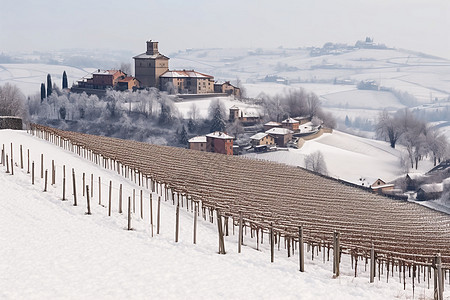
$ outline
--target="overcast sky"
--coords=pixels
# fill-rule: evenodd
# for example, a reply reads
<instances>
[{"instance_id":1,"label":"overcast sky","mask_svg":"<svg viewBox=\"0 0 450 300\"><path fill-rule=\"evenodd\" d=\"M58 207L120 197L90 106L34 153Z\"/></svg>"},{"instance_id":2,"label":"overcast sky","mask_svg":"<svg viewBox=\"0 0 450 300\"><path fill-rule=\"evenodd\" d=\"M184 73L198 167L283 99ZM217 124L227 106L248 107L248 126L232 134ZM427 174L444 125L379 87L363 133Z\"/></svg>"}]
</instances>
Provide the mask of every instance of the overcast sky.
<instances>
[{"instance_id":1,"label":"overcast sky","mask_svg":"<svg viewBox=\"0 0 450 300\"><path fill-rule=\"evenodd\" d=\"M227 1L203 0L137 0L125 1L81 0L75 1L53 0L22 0L12 1L6 0L1 3L0 18L0 51L56 50L70 48L98 49L102 48L130 50L137 54L145 51L145 41L151 39L159 41L159 50L165 54L187 48L245 48L321 46L327 41L353 44L359 39L363 39L367 36L373 37L375 42L383 43L388 46L420 51L450 59L450 0L277 0L231 0Z\"/></svg>"}]
</instances>

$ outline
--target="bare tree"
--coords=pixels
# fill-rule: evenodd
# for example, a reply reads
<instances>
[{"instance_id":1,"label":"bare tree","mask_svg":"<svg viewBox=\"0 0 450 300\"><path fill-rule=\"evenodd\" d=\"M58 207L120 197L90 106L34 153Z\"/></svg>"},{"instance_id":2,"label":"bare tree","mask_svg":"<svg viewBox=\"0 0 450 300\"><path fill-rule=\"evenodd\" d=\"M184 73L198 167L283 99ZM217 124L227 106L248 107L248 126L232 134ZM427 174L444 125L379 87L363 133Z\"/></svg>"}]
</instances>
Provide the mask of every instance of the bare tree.
<instances>
[{"instance_id":1,"label":"bare tree","mask_svg":"<svg viewBox=\"0 0 450 300\"><path fill-rule=\"evenodd\" d=\"M196 102L192 102L190 109L188 113L189 118L190 118L195 121L199 116L199 109L195 103Z\"/></svg>"},{"instance_id":2,"label":"bare tree","mask_svg":"<svg viewBox=\"0 0 450 300\"><path fill-rule=\"evenodd\" d=\"M309 93L306 98L307 113L310 118L317 116L321 108L321 103L317 95L313 93Z\"/></svg>"},{"instance_id":3,"label":"bare tree","mask_svg":"<svg viewBox=\"0 0 450 300\"><path fill-rule=\"evenodd\" d=\"M323 156L321 152L319 150L308 155L306 155L304 160L306 169L325 175L327 175L327 167Z\"/></svg>"},{"instance_id":4,"label":"bare tree","mask_svg":"<svg viewBox=\"0 0 450 300\"><path fill-rule=\"evenodd\" d=\"M394 117L390 116L388 111L386 109L379 113L378 121L376 125L376 132L378 137L384 139L388 139L391 147L394 148L398 140L404 132L398 121Z\"/></svg>"},{"instance_id":5,"label":"bare tree","mask_svg":"<svg viewBox=\"0 0 450 300\"><path fill-rule=\"evenodd\" d=\"M2 86L0 86L0 115L5 116L15 116L23 118L27 118L28 114L27 113L25 101L25 97L18 87L9 83L6 83Z\"/></svg>"},{"instance_id":6,"label":"bare tree","mask_svg":"<svg viewBox=\"0 0 450 300\"><path fill-rule=\"evenodd\" d=\"M132 76L132 70L131 63L127 63L123 62L120 65L120 70L129 76Z\"/></svg>"}]
</instances>

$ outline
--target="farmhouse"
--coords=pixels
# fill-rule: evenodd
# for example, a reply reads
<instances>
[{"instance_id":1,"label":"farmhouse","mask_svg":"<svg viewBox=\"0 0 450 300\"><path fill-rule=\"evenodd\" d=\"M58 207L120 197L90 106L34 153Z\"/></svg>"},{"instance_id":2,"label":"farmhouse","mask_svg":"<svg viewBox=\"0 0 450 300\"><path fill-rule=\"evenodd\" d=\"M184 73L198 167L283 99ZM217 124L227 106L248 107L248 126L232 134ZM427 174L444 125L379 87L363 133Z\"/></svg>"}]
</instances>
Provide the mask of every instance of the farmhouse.
<instances>
[{"instance_id":1,"label":"farmhouse","mask_svg":"<svg viewBox=\"0 0 450 300\"><path fill-rule=\"evenodd\" d=\"M394 189L394 184L386 184L386 182L380 179L377 179L375 182L370 185L371 190L375 192L383 194Z\"/></svg>"},{"instance_id":2,"label":"farmhouse","mask_svg":"<svg viewBox=\"0 0 450 300\"><path fill-rule=\"evenodd\" d=\"M241 96L240 88L234 86L229 82L231 81L226 81L224 82L218 82L214 83L214 92L217 93L225 93L229 95L232 95L237 98L240 98Z\"/></svg>"},{"instance_id":3,"label":"farmhouse","mask_svg":"<svg viewBox=\"0 0 450 300\"><path fill-rule=\"evenodd\" d=\"M273 128L277 128L281 127L281 123L271 121L269 122L268 122L263 125L264 131L265 131L269 130Z\"/></svg>"},{"instance_id":4,"label":"farmhouse","mask_svg":"<svg viewBox=\"0 0 450 300\"><path fill-rule=\"evenodd\" d=\"M227 134L223 132L217 131L206 135L206 151L209 152L219 153L229 155L233 155L233 141L234 137Z\"/></svg>"},{"instance_id":5,"label":"farmhouse","mask_svg":"<svg viewBox=\"0 0 450 300\"><path fill-rule=\"evenodd\" d=\"M292 118L290 118L283 120L282 123L281 122L283 128L286 128L291 130L295 132L299 130L299 121L296 120Z\"/></svg>"},{"instance_id":6,"label":"farmhouse","mask_svg":"<svg viewBox=\"0 0 450 300\"><path fill-rule=\"evenodd\" d=\"M244 126L253 125L259 122L260 120L260 116L255 112L248 111L244 111L234 104L229 110L229 120L230 122L234 122L235 120L239 120Z\"/></svg>"},{"instance_id":7,"label":"farmhouse","mask_svg":"<svg viewBox=\"0 0 450 300\"><path fill-rule=\"evenodd\" d=\"M262 145L274 145L275 143L275 139L270 135L266 133L262 132L263 133L258 133L250 137L251 143L253 147L259 146Z\"/></svg>"},{"instance_id":8,"label":"farmhouse","mask_svg":"<svg viewBox=\"0 0 450 300\"><path fill-rule=\"evenodd\" d=\"M293 131L286 128L272 128L264 133L268 134L273 137L277 146L282 147L286 147L288 142L291 140L294 132Z\"/></svg>"},{"instance_id":9,"label":"farmhouse","mask_svg":"<svg viewBox=\"0 0 450 300\"><path fill-rule=\"evenodd\" d=\"M172 71L168 70L160 76L160 90L168 90L172 88L178 93L189 94L197 94L214 93L214 77L212 76L200 73L193 70L180 70L182 71L174 70Z\"/></svg>"},{"instance_id":10,"label":"farmhouse","mask_svg":"<svg viewBox=\"0 0 450 300\"><path fill-rule=\"evenodd\" d=\"M443 185L441 184L425 184L427 185L422 185L417 191L416 200L424 201L427 200L432 200L440 198L442 194L443 190Z\"/></svg>"},{"instance_id":11,"label":"farmhouse","mask_svg":"<svg viewBox=\"0 0 450 300\"><path fill-rule=\"evenodd\" d=\"M141 83L143 87L149 87L160 88L160 84L159 77L169 69L169 58L159 53L158 46L158 42L150 40L146 42L147 46L146 52L132 58L135 60L135 76Z\"/></svg>"},{"instance_id":12,"label":"farmhouse","mask_svg":"<svg viewBox=\"0 0 450 300\"><path fill-rule=\"evenodd\" d=\"M92 94L103 95L108 88L112 88L122 90L132 90L139 87L140 83L136 78L127 75L120 70L102 70L98 69L98 70L78 80L76 85L71 88L71 92L78 92L80 93L85 92L88 94Z\"/></svg>"},{"instance_id":13,"label":"farmhouse","mask_svg":"<svg viewBox=\"0 0 450 300\"><path fill-rule=\"evenodd\" d=\"M192 150L202 151L206 151L206 148L207 140L206 136L197 136L188 140L188 148Z\"/></svg>"}]
</instances>

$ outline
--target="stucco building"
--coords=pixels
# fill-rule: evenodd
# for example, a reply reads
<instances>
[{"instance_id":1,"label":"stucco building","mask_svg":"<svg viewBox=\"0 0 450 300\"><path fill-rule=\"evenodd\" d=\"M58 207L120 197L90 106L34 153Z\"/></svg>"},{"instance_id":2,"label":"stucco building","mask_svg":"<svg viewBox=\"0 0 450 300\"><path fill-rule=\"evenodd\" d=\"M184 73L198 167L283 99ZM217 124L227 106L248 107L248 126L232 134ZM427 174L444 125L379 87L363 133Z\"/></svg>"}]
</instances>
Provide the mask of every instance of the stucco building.
<instances>
[{"instance_id":1,"label":"stucco building","mask_svg":"<svg viewBox=\"0 0 450 300\"><path fill-rule=\"evenodd\" d=\"M168 70L160 76L160 90L167 90L170 88L169 83L173 89L174 88L177 93L190 94L197 94L214 93L214 77L209 75L204 74L193 70Z\"/></svg>"},{"instance_id":2,"label":"stucco building","mask_svg":"<svg viewBox=\"0 0 450 300\"><path fill-rule=\"evenodd\" d=\"M206 151L211 152L224 154L229 155L233 155L233 136L231 136L223 132L216 131L216 132L211 133L206 135L207 142L206 147Z\"/></svg>"},{"instance_id":3,"label":"stucco building","mask_svg":"<svg viewBox=\"0 0 450 300\"><path fill-rule=\"evenodd\" d=\"M160 88L160 82L159 77L169 69L169 58L159 53L158 46L158 42L150 40L146 42L147 44L147 51L132 58L135 60L135 76L140 82L143 87L151 87Z\"/></svg>"},{"instance_id":4,"label":"stucco building","mask_svg":"<svg viewBox=\"0 0 450 300\"><path fill-rule=\"evenodd\" d=\"M206 151L206 148L207 140L206 136L197 136L188 140L188 148L192 150L202 151Z\"/></svg>"}]
</instances>

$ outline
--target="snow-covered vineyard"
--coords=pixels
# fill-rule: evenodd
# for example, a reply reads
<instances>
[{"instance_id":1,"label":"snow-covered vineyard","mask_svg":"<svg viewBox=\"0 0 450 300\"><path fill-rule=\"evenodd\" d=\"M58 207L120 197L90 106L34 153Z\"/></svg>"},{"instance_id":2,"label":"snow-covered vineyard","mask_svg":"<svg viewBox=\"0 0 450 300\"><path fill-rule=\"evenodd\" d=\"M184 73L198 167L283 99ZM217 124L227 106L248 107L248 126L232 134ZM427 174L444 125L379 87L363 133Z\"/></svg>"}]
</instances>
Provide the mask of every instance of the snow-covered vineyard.
<instances>
[{"instance_id":1,"label":"snow-covered vineyard","mask_svg":"<svg viewBox=\"0 0 450 300\"><path fill-rule=\"evenodd\" d=\"M339 254L350 255L355 276L360 268L366 268L369 264L371 278L382 274L388 278L397 275L405 285L406 276L412 276L412 283L431 278L435 274L437 280L442 282L447 278L450 267L450 216L411 203L385 198L300 169L279 164L207 153L63 131L34 124L30 132L78 154L135 181L139 185L157 192L163 199L185 207L192 212L197 210L203 218L212 221L217 218L219 237L219 252L225 253L224 237L237 227L237 232L256 239L256 250L265 241L272 245L271 250L282 245L290 256L299 253L301 262L305 256L298 242L307 244L312 256L322 254L318 259L329 260L331 249L333 264L333 273L338 276L340 256L333 255L333 249L339 247ZM439 269L443 272L432 272Z\"/></svg>"},{"instance_id":2,"label":"snow-covered vineyard","mask_svg":"<svg viewBox=\"0 0 450 300\"><path fill-rule=\"evenodd\" d=\"M386 251L374 245L374 260L370 259L370 249L345 239L351 222L344 223L338 218L347 207L341 201L334 225L314 227L315 220L332 219L324 205L315 208L297 193L288 193L287 197L297 197L311 211L322 209L327 214L302 217L304 247L299 247L296 213L300 208L285 201L286 197L268 193L282 205L290 204L289 213L281 208L270 214L270 203L265 203L266 214L262 215L263 206L244 203L245 207L230 202L216 203L221 197L210 196L221 180L210 178L211 184L188 192L194 185L188 179L194 175L199 185L224 167L219 163L222 156L207 154L214 162L215 171L203 171L203 176L191 165L191 175L180 175L174 167L167 173L158 168L136 169L132 160L144 144L59 131L72 139L59 138L51 128L46 128L46 134L35 130L35 134L49 141L42 140L22 132L0 131L3 171L0 176L1 189L0 206L2 257L0 264L7 275L0 278L1 296L7 298L35 298L77 295L88 297L109 295L113 298L125 296L179 298L208 298L219 295L232 299L245 295L261 298L297 298L300 293L304 299L326 298L332 293L341 299L433 298L435 281L441 279L444 299L448 296L448 255L442 250L442 263L435 262L436 240L431 240L424 251L416 240L416 253L433 253L407 256L406 248L400 248L410 236L402 226L391 232L404 231L406 236L397 242L400 252L391 251L388 257ZM114 145L125 143L133 153L111 159L90 150L109 140L110 152ZM301 170L272 163L252 162L265 169L256 175L256 183L264 172L299 176ZM423 228L442 239L442 246L448 236L445 215L419 210L435 224L438 217L443 228L440 232L429 226ZM167 158L153 146L145 150L149 162L163 165ZM333 248L333 230L339 233L340 264L336 264ZM354 206L352 213L358 224L372 218ZM176 176L184 176L184 191L166 183ZM245 181L243 187L223 185L223 190L255 190L255 186ZM321 185L329 183L309 172L301 176L302 183L315 179ZM181 162L172 165L180 168L193 150L175 153ZM247 160L232 158L242 164L227 163L239 170L249 167ZM85 216L87 199L85 185L89 186L91 215ZM379 227L382 232L393 217L388 214ZM269 188L277 185L283 190L281 180L265 183ZM204 169L203 157L197 157L197 169ZM304 272L299 272L299 256L303 261ZM175 289L173 280L182 284L182 290ZM240 231L244 238L241 246L237 242ZM367 221L370 230L377 233L377 228ZM383 235L375 235L377 243L383 240ZM165 153L173 148L157 147ZM422 237L421 227L413 228ZM267 288L269 282L280 288ZM416 214L412 208L406 216ZM239 211L243 212L240 228ZM213 253L227 252L224 257ZM298 189L294 179L289 183ZM204 279L217 277L217 282ZM72 206L77 194L77 206ZM217 219L217 207L222 217ZM404 206L395 208L406 212ZM240 194L242 199L251 194ZM152 171L153 177L143 171ZM360 189L352 195L361 195ZM320 229L326 233L319 237ZM331 228L329 235L324 228ZM442 272L434 272L440 267ZM205 264L212 267L199 267Z\"/></svg>"}]
</instances>

